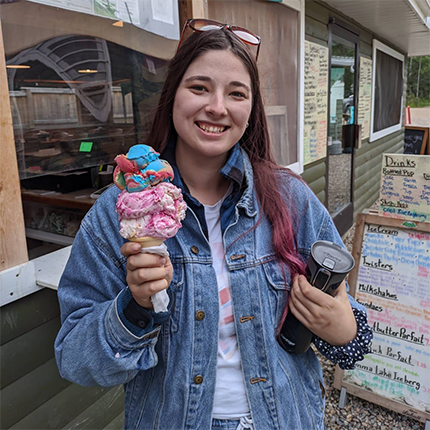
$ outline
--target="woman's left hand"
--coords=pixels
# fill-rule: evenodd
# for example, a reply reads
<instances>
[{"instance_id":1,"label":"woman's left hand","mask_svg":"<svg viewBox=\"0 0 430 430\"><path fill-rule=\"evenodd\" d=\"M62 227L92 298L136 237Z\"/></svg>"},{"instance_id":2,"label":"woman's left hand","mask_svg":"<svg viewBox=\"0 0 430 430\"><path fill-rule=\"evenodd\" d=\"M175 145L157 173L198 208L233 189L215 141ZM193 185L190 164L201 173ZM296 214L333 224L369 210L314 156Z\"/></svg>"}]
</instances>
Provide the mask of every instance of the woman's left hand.
<instances>
[{"instance_id":1,"label":"woman's left hand","mask_svg":"<svg viewBox=\"0 0 430 430\"><path fill-rule=\"evenodd\" d=\"M348 343L355 338L357 331L356 321L348 299L345 281L337 288L334 297L314 287L308 281L304 275L295 276L290 293L289 306L294 316L312 332L317 336L333 346L340 346Z\"/></svg>"}]
</instances>

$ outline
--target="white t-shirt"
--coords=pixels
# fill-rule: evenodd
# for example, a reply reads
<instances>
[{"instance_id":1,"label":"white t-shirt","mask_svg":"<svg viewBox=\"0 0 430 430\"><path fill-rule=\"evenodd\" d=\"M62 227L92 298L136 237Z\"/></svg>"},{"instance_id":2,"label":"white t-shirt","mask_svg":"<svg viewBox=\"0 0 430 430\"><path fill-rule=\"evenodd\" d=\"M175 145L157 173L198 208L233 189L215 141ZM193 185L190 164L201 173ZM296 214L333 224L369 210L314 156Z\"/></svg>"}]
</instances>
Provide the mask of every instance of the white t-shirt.
<instances>
[{"instance_id":1,"label":"white t-shirt","mask_svg":"<svg viewBox=\"0 0 430 430\"><path fill-rule=\"evenodd\" d=\"M222 419L237 419L250 413L249 405L246 395L241 363L240 353L238 346L233 312L230 289L229 274L224 258L225 256L222 238L220 209L224 200L231 192L231 186L225 196L213 206L204 205L205 214L213 260L213 266L216 272L219 295L220 310L217 370L213 414L213 418Z\"/></svg>"}]
</instances>

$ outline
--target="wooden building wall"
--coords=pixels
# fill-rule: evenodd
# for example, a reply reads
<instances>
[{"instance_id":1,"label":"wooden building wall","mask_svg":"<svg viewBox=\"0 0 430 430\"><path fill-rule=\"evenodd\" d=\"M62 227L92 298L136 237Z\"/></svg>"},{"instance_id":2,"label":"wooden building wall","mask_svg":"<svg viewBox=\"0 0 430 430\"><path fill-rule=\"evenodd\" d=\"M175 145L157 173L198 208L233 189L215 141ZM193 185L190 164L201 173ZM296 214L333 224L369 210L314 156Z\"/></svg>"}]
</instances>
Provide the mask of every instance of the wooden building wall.
<instances>
[{"instance_id":1,"label":"wooden building wall","mask_svg":"<svg viewBox=\"0 0 430 430\"><path fill-rule=\"evenodd\" d=\"M380 175L382 159L382 153L401 153L403 149L403 142L404 128L397 132L370 143L368 139L363 140L361 149L355 151L354 209L354 217L364 209L369 207L377 200L379 195ZM334 17L343 21L360 32L360 55L372 58L372 41L374 37L390 46L389 42L369 32L347 17L332 9L316 1L306 1L305 10L305 39L328 47L328 37L329 33L328 26L329 18ZM304 166L303 178L310 186L321 202L325 202L325 185L326 159L322 159ZM390 45L395 49L397 47Z\"/></svg>"},{"instance_id":2,"label":"wooden building wall","mask_svg":"<svg viewBox=\"0 0 430 430\"><path fill-rule=\"evenodd\" d=\"M0 383L1 429L100 429L121 430L123 423L123 409L124 395L122 386L110 388L94 387L82 387L62 379L58 371L54 356L54 341L60 327L60 314L56 291L45 289L2 307L0 316L1 328L1 370Z\"/></svg>"}]
</instances>

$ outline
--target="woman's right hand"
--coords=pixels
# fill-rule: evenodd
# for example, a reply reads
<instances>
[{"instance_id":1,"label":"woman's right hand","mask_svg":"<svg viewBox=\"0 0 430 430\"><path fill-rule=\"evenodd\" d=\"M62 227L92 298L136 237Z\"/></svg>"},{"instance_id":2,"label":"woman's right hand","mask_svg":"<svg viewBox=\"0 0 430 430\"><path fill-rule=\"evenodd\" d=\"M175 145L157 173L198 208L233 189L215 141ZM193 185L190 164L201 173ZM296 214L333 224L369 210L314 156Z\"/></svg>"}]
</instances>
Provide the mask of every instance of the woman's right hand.
<instances>
[{"instance_id":1,"label":"woman's right hand","mask_svg":"<svg viewBox=\"0 0 430 430\"><path fill-rule=\"evenodd\" d=\"M121 247L121 254L127 258L126 269L127 271L126 280L130 290L134 298L139 305L148 309L153 309L152 303L150 297L157 292L167 289L171 282L173 275L173 268L170 259L154 254L140 252L142 246L138 243L128 242Z\"/></svg>"}]
</instances>

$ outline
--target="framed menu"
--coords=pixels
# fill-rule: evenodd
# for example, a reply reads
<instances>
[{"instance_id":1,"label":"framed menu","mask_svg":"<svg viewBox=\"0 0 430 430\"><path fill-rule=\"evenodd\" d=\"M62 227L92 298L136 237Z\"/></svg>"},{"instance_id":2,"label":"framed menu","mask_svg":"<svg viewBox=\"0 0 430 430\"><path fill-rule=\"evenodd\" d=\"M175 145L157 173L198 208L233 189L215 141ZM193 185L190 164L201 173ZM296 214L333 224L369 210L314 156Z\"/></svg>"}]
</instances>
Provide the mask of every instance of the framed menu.
<instances>
[{"instance_id":1,"label":"framed menu","mask_svg":"<svg viewBox=\"0 0 430 430\"><path fill-rule=\"evenodd\" d=\"M430 222L430 156L423 155L401 154L382 154L381 182L379 200L379 212L382 216L425 222Z\"/></svg>"},{"instance_id":2,"label":"framed menu","mask_svg":"<svg viewBox=\"0 0 430 430\"><path fill-rule=\"evenodd\" d=\"M304 61L305 77L304 88L304 139L303 143L304 159L303 163L307 164L326 157L327 143L328 87L328 48L316 43L305 41L305 54Z\"/></svg>"},{"instance_id":3,"label":"framed menu","mask_svg":"<svg viewBox=\"0 0 430 430\"><path fill-rule=\"evenodd\" d=\"M363 140L368 139L370 136L371 112L372 82L372 60L368 58L364 57L360 57L360 66L359 89L358 123L362 125L361 138Z\"/></svg>"},{"instance_id":4,"label":"framed menu","mask_svg":"<svg viewBox=\"0 0 430 430\"><path fill-rule=\"evenodd\" d=\"M350 291L357 301L367 309L368 321L373 328L374 336L371 347L372 352L365 356L364 360L357 363L355 370L343 371L337 367L335 377L335 388L346 388L347 392L421 421L430 420L430 242L430 224L387 218L378 215L366 214L358 214L353 249L356 265L349 277Z\"/></svg>"}]
</instances>

